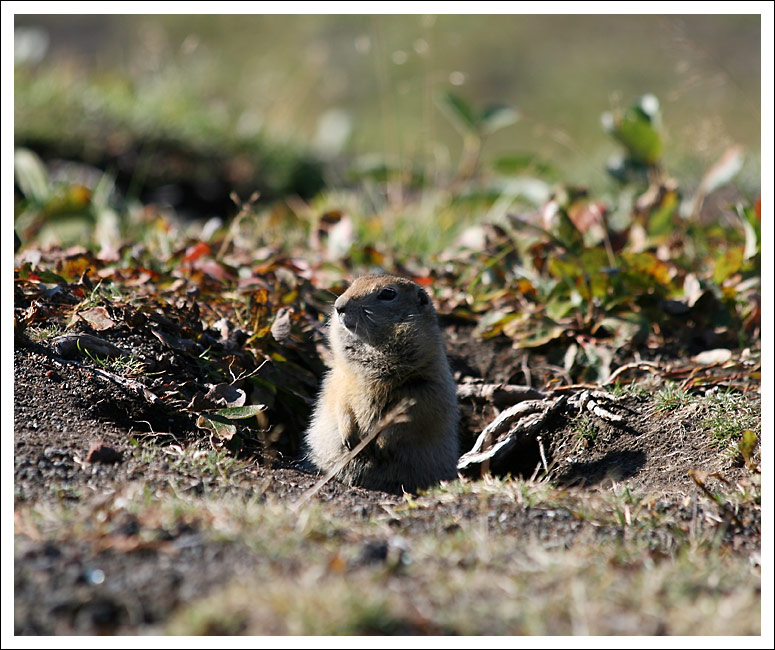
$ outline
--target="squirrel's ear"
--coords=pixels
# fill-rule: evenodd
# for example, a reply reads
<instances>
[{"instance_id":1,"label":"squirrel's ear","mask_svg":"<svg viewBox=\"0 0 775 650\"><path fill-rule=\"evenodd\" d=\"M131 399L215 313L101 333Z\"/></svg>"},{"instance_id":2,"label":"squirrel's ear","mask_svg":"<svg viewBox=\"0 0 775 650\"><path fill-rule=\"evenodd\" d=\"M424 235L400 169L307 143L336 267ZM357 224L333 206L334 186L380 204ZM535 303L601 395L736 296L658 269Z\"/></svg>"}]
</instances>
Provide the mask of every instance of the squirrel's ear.
<instances>
[{"instance_id":1,"label":"squirrel's ear","mask_svg":"<svg viewBox=\"0 0 775 650\"><path fill-rule=\"evenodd\" d=\"M427 293L424 289L420 289L418 293L418 305L423 306L430 304L430 299Z\"/></svg>"}]
</instances>

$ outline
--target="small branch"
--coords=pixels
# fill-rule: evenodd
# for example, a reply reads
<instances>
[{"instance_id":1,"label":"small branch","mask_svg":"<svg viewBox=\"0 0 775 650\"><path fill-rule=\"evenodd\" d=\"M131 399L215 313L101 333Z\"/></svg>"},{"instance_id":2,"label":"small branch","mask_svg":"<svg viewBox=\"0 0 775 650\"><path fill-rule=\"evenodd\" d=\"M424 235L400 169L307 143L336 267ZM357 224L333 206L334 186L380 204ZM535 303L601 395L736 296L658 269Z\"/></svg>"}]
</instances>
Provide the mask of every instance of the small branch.
<instances>
[{"instance_id":1,"label":"small branch","mask_svg":"<svg viewBox=\"0 0 775 650\"><path fill-rule=\"evenodd\" d=\"M623 417L608 410L601 405L603 402L616 403L622 399L603 391L591 390L586 390L569 398L569 403L582 411L585 409L589 410L601 419L610 422L619 423L623 421Z\"/></svg>"},{"instance_id":2,"label":"small branch","mask_svg":"<svg viewBox=\"0 0 775 650\"><path fill-rule=\"evenodd\" d=\"M535 401L518 404L503 412L482 431L472 449L458 460L458 469L462 470L473 464L482 463L499 455L506 455L518 442L523 437L534 433L540 429L551 415L567 404L567 398L561 396L553 400ZM494 444L483 450L485 443L488 439L495 440Z\"/></svg>"},{"instance_id":3,"label":"small branch","mask_svg":"<svg viewBox=\"0 0 775 650\"><path fill-rule=\"evenodd\" d=\"M57 362L68 365L72 365L94 373L117 384L131 389L141 395L150 403L154 404L160 401L160 398L138 381L123 377L99 368L87 366L75 360L70 360L59 357L54 357Z\"/></svg>"},{"instance_id":4,"label":"small branch","mask_svg":"<svg viewBox=\"0 0 775 650\"><path fill-rule=\"evenodd\" d=\"M645 368L654 373L655 374L659 374L659 364L652 362L643 360L625 364L616 369L608 378L608 379L600 385L604 386L612 384L621 374L627 370L635 368Z\"/></svg>"},{"instance_id":5,"label":"small branch","mask_svg":"<svg viewBox=\"0 0 775 650\"><path fill-rule=\"evenodd\" d=\"M98 368L91 368L92 371L118 384L132 389L143 396L150 403L155 404L161 399L148 389L141 383L135 380L129 379Z\"/></svg>"},{"instance_id":6,"label":"small branch","mask_svg":"<svg viewBox=\"0 0 775 650\"><path fill-rule=\"evenodd\" d=\"M501 434L507 431L514 421L532 413L542 412L547 406L538 401L530 401L517 404L505 410L488 425L484 429L479 436L471 451L473 452L480 451L488 437L494 440L498 438Z\"/></svg>"},{"instance_id":7,"label":"small branch","mask_svg":"<svg viewBox=\"0 0 775 650\"><path fill-rule=\"evenodd\" d=\"M540 456L542 461L545 473L548 474L549 470L544 448L542 436L540 435L536 437L539 447Z\"/></svg>"},{"instance_id":8,"label":"small branch","mask_svg":"<svg viewBox=\"0 0 775 650\"><path fill-rule=\"evenodd\" d=\"M527 400L536 400L545 398L546 394L534 388L527 386L504 384L473 384L458 384L457 391L458 399L470 399L492 403L500 408Z\"/></svg>"},{"instance_id":9,"label":"small branch","mask_svg":"<svg viewBox=\"0 0 775 650\"><path fill-rule=\"evenodd\" d=\"M470 451L459 458L458 471L479 464L483 474L488 472L491 461L505 458L509 454L520 444L533 436L538 445L544 470L548 473L548 465L542 438L539 434L550 416L560 410L570 417L588 411L601 420L618 425L624 422L624 417L609 409L616 408L627 410L621 403L623 398L598 389L583 389L580 385L552 391L553 397L546 396L538 400L527 400L509 407L502 412L482 430ZM483 386L484 390L477 392L484 395L495 395L502 386L493 384ZM565 394L571 390L576 392L571 395ZM520 389L524 395L524 387L514 387Z\"/></svg>"}]
</instances>

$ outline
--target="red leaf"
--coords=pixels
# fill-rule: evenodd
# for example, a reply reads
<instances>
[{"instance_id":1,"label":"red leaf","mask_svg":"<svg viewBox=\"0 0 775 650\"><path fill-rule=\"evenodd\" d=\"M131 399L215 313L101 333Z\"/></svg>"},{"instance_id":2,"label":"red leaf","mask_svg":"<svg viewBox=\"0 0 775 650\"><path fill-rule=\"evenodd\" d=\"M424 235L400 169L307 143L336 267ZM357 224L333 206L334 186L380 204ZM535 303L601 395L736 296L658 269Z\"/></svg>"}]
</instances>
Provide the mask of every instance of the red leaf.
<instances>
[{"instance_id":1,"label":"red leaf","mask_svg":"<svg viewBox=\"0 0 775 650\"><path fill-rule=\"evenodd\" d=\"M187 248L183 260L185 262L191 262L197 260L202 256L211 253L211 248L206 242L200 242Z\"/></svg>"}]
</instances>

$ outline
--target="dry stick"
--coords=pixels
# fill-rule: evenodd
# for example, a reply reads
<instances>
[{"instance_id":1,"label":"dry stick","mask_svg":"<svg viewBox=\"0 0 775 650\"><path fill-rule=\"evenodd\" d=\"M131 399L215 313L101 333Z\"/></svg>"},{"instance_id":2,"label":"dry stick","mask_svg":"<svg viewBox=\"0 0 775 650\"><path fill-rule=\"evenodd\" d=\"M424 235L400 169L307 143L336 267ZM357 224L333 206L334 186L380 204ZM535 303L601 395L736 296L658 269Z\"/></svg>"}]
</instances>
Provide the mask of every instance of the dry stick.
<instances>
[{"instance_id":1,"label":"dry stick","mask_svg":"<svg viewBox=\"0 0 775 650\"><path fill-rule=\"evenodd\" d=\"M543 463L544 469L546 474L548 474L549 470L546 458L543 444L542 439L540 435L536 437L539 447L540 456Z\"/></svg>"},{"instance_id":2,"label":"dry stick","mask_svg":"<svg viewBox=\"0 0 775 650\"><path fill-rule=\"evenodd\" d=\"M584 390L600 390L600 384L586 383L582 383L580 384L572 384L554 387L550 389L550 394L553 395L564 395L563 394L576 392Z\"/></svg>"},{"instance_id":3,"label":"dry stick","mask_svg":"<svg viewBox=\"0 0 775 650\"><path fill-rule=\"evenodd\" d=\"M652 362L642 360L625 364L616 369L609 377L606 381L601 384L603 386L613 383L618 376L628 369L639 368L643 367L655 373L658 373L659 364Z\"/></svg>"},{"instance_id":4,"label":"dry stick","mask_svg":"<svg viewBox=\"0 0 775 650\"><path fill-rule=\"evenodd\" d=\"M267 358L257 367L253 370L248 373L247 371L243 371L239 376L235 377L231 371L231 362L229 367L229 371L232 376L234 381L232 383L239 381L243 381L255 375L260 372L264 365L270 360Z\"/></svg>"},{"instance_id":5,"label":"dry stick","mask_svg":"<svg viewBox=\"0 0 775 650\"><path fill-rule=\"evenodd\" d=\"M680 386L680 391L687 391L691 386L697 377L705 368L703 367L699 367L692 369L689 376L684 380Z\"/></svg>"},{"instance_id":6,"label":"dry stick","mask_svg":"<svg viewBox=\"0 0 775 650\"><path fill-rule=\"evenodd\" d=\"M123 377L102 369L96 368L91 368L90 370L101 376L118 384L132 389L140 394L149 402L153 404L159 401L160 398L138 381Z\"/></svg>"},{"instance_id":7,"label":"dry stick","mask_svg":"<svg viewBox=\"0 0 775 650\"><path fill-rule=\"evenodd\" d=\"M256 190L246 202L242 202L239 198L235 191L230 194L231 199L239 209L238 213L232 222L216 255L217 261L222 259L228 247L232 242L234 238L234 232L241 222L250 212L254 203L257 201L261 194Z\"/></svg>"},{"instance_id":8,"label":"dry stick","mask_svg":"<svg viewBox=\"0 0 775 650\"><path fill-rule=\"evenodd\" d=\"M541 399L547 396L545 393L529 386L517 385L499 383L497 384L462 384L457 387L457 395L459 399L463 399L470 398L479 401L483 401L495 403L501 403L511 405L517 402L528 400Z\"/></svg>"},{"instance_id":9,"label":"dry stick","mask_svg":"<svg viewBox=\"0 0 775 650\"><path fill-rule=\"evenodd\" d=\"M548 417L566 404L568 399L564 396L560 396L553 401L546 404L541 408L537 408L535 403L524 403L513 406L502 413L481 432L472 450L461 456L458 462L458 470L462 470L475 463L480 463L489 458L493 458L502 449L511 449L515 441L515 436L534 433L542 426ZM484 451L484 441L495 436L500 440ZM513 424L513 420L519 420L536 413L540 414L526 424L519 422Z\"/></svg>"},{"instance_id":10,"label":"dry stick","mask_svg":"<svg viewBox=\"0 0 775 650\"><path fill-rule=\"evenodd\" d=\"M487 459L483 460L480 466L480 478L484 478L486 476L490 474L490 458L485 458ZM493 442L493 438L492 434L488 434L485 438L482 445L483 448L486 449L492 446Z\"/></svg>"},{"instance_id":11,"label":"dry stick","mask_svg":"<svg viewBox=\"0 0 775 650\"><path fill-rule=\"evenodd\" d=\"M590 411L603 420L610 422L623 422L623 416L615 414L601 406L596 400L600 400L601 403L607 400L614 402L620 401L621 398L598 391L592 391L586 390L579 394L572 396L569 401L582 412L586 409Z\"/></svg>"},{"instance_id":12,"label":"dry stick","mask_svg":"<svg viewBox=\"0 0 775 650\"><path fill-rule=\"evenodd\" d=\"M89 371L122 386L130 388L142 395L146 400L152 404L157 402L161 399L153 393L141 383L135 380L123 377L99 368L87 366L75 360L70 360L59 357L53 357L58 363L75 366Z\"/></svg>"},{"instance_id":13,"label":"dry stick","mask_svg":"<svg viewBox=\"0 0 775 650\"><path fill-rule=\"evenodd\" d=\"M406 423L411 420L407 411L416 404L416 400L412 398L403 398L384 416L379 420L373 428L342 460L311 488L304 493L299 499L290 506L292 511L297 512L301 506L316 494L353 459L369 444L374 440L386 429L393 424Z\"/></svg>"},{"instance_id":14,"label":"dry stick","mask_svg":"<svg viewBox=\"0 0 775 650\"><path fill-rule=\"evenodd\" d=\"M530 369L528 363L528 355L524 355L521 362L521 367L523 374L525 378L525 385L529 387L532 383L532 379Z\"/></svg>"}]
</instances>

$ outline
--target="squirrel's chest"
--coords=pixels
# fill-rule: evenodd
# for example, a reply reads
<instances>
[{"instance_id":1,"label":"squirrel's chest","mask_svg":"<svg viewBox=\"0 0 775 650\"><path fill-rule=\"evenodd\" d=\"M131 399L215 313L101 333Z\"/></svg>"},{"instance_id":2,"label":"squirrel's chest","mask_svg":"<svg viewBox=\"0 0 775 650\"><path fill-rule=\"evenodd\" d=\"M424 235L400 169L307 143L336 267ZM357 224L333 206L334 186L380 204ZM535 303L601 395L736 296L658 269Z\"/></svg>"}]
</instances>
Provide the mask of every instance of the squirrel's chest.
<instances>
[{"instance_id":1,"label":"squirrel's chest","mask_svg":"<svg viewBox=\"0 0 775 650\"><path fill-rule=\"evenodd\" d=\"M353 428L357 429L361 435L371 429L401 395L396 395L387 383L363 380L364 378L346 370L336 369L332 374L329 381L330 396L334 398L331 405L336 412L343 413L348 413L352 421Z\"/></svg>"}]
</instances>

